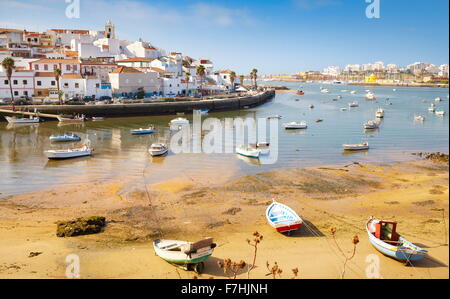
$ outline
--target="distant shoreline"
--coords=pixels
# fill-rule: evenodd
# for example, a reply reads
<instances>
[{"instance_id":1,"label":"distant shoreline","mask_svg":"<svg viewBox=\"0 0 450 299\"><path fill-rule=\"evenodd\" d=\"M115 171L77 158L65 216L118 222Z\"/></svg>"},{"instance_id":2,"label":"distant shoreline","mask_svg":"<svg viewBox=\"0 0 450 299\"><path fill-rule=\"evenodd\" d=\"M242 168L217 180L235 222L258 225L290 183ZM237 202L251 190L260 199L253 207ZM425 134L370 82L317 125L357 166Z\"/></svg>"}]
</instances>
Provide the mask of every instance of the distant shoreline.
<instances>
[{"instance_id":1,"label":"distant shoreline","mask_svg":"<svg viewBox=\"0 0 450 299\"><path fill-rule=\"evenodd\" d=\"M338 84L336 85L341 85L346 86L344 85L357 86L369 86L374 87L372 86L388 87L392 86L393 87L413 87L434 88L449 88L449 84L441 84L419 83L374 83L358 82L355 82L351 83L346 83ZM307 83L303 80L299 80L293 79L285 80L287 79L283 80L274 80L274 82L282 82ZM263 86L270 86L270 82L266 82L259 85ZM316 83L321 83L319 82L313 82ZM268 83L267 85L264 83Z\"/></svg>"}]
</instances>

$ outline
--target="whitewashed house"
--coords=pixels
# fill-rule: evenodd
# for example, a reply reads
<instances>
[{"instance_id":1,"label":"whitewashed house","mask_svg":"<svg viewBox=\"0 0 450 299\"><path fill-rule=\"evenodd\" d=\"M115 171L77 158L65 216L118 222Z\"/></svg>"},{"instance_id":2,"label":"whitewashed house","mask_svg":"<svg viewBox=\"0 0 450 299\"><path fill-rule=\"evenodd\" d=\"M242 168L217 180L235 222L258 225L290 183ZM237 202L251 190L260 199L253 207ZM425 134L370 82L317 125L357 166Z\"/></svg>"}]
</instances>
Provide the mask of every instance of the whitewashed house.
<instances>
[{"instance_id":1,"label":"whitewashed house","mask_svg":"<svg viewBox=\"0 0 450 299\"><path fill-rule=\"evenodd\" d=\"M140 89L143 89L146 95L149 96L159 94L161 94L162 90L161 81L157 72L144 72L137 69L123 66L122 65L109 74L109 79L111 83L112 90L113 96L117 97L134 95L138 93Z\"/></svg>"},{"instance_id":2,"label":"whitewashed house","mask_svg":"<svg viewBox=\"0 0 450 299\"><path fill-rule=\"evenodd\" d=\"M13 92L14 97L18 97L25 96L31 97L34 93L34 75L35 75L34 71L22 70L18 71L13 71L11 81ZM10 88L9 81L6 75L0 65L0 99L5 98L11 98Z\"/></svg>"}]
</instances>

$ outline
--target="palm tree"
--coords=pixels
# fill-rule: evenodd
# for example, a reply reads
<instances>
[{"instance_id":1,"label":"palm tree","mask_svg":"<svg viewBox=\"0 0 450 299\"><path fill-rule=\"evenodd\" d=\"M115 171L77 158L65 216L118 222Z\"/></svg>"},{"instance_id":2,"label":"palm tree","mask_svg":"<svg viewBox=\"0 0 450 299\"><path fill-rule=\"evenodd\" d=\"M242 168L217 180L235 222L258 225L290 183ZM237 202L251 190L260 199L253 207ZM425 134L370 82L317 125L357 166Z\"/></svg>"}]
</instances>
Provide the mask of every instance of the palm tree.
<instances>
[{"instance_id":1,"label":"palm tree","mask_svg":"<svg viewBox=\"0 0 450 299\"><path fill-rule=\"evenodd\" d=\"M3 68L6 73L8 79L10 90L12 103L12 107L13 111L15 110L14 99L14 98L11 79L13 71L15 67L15 64L14 59L8 57L3 60L1 64Z\"/></svg>"},{"instance_id":2,"label":"palm tree","mask_svg":"<svg viewBox=\"0 0 450 299\"><path fill-rule=\"evenodd\" d=\"M203 65L199 65L197 68L197 73L199 77L200 75L201 94L201 98L203 95L203 83L204 77L206 73L206 70L204 66Z\"/></svg>"},{"instance_id":3,"label":"palm tree","mask_svg":"<svg viewBox=\"0 0 450 299\"><path fill-rule=\"evenodd\" d=\"M258 71L257 69L253 69L252 71L253 77L252 75L254 82L254 87L257 88L257 80L258 76L257 75Z\"/></svg>"},{"instance_id":4,"label":"palm tree","mask_svg":"<svg viewBox=\"0 0 450 299\"><path fill-rule=\"evenodd\" d=\"M57 81L57 86L58 94L59 104L62 105L62 102L60 88L60 78L62 73L61 69L57 68L54 71L55 80Z\"/></svg>"},{"instance_id":5,"label":"palm tree","mask_svg":"<svg viewBox=\"0 0 450 299\"><path fill-rule=\"evenodd\" d=\"M189 94L189 83L191 74L188 72L185 73L186 81L186 96L190 95Z\"/></svg>"},{"instance_id":6,"label":"palm tree","mask_svg":"<svg viewBox=\"0 0 450 299\"><path fill-rule=\"evenodd\" d=\"M240 75L240 79L241 85L242 87L244 85L244 81L245 77L244 75Z\"/></svg>"},{"instance_id":7,"label":"palm tree","mask_svg":"<svg viewBox=\"0 0 450 299\"><path fill-rule=\"evenodd\" d=\"M234 83L236 79L237 76L235 72L233 70L230 74L230 78L232 89L233 92L234 90Z\"/></svg>"}]
</instances>

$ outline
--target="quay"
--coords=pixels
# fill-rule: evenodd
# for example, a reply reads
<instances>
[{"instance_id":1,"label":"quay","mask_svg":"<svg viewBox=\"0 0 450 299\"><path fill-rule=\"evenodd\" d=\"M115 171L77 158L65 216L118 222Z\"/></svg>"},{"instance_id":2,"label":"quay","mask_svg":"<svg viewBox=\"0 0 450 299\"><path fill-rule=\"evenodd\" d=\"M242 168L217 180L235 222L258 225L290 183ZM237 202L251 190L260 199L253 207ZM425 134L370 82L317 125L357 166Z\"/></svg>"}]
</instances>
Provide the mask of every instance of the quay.
<instances>
[{"instance_id":1,"label":"quay","mask_svg":"<svg viewBox=\"0 0 450 299\"><path fill-rule=\"evenodd\" d=\"M190 101L176 101L126 104L79 105L38 105L18 106L17 108L28 111L14 111L6 109L0 109L0 115L9 115L13 114L31 116L38 116L42 118L56 119L58 115L70 115L83 114L87 117L113 117L134 116L167 115L179 113L190 113L196 110L202 110L206 109L212 112L216 111L237 110L255 107L263 104L271 100L275 95L275 90L270 89L258 93L254 95L239 97L220 99L209 99ZM2 117L0 121L5 119Z\"/></svg>"}]
</instances>

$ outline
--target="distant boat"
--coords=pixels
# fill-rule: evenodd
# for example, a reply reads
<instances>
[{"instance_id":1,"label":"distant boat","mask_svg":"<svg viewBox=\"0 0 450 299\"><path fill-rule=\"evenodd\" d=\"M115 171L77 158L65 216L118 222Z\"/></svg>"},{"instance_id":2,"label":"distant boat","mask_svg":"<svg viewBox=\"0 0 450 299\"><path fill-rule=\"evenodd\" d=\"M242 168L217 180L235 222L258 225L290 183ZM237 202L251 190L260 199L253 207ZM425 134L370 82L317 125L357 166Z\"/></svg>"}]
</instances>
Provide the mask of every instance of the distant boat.
<instances>
[{"instance_id":1,"label":"distant boat","mask_svg":"<svg viewBox=\"0 0 450 299\"><path fill-rule=\"evenodd\" d=\"M375 130L379 128L380 127L380 123L375 121L369 121L363 125L364 127L364 129L369 130Z\"/></svg>"},{"instance_id":2,"label":"distant boat","mask_svg":"<svg viewBox=\"0 0 450 299\"><path fill-rule=\"evenodd\" d=\"M131 130L131 134L134 135L146 135L153 134L155 131L153 126L149 126L151 127L145 129L143 128Z\"/></svg>"},{"instance_id":3,"label":"distant boat","mask_svg":"<svg viewBox=\"0 0 450 299\"><path fill-rule=\"evenodd\" d=\"M314 109L316 107L312 104L310 105L309 106L310 109Z\"/></svg>"},{"instance_id":4,"label":"distant boat","mask_svg":"<svg viewBox=\"0 0 450 299\"><path fill-rule=\"evenodd\" d=\"M209 111L209 109L202 109L200 110L195 110L194 112L201 115L208 115Z\"/></svg>"},{"instance_id":5,"label":"distant boat","mask_svg":"<svg viewBox=\"0 0 450 299\"><path fill-rule=\"evenodd\" d=\"M237 154L245 157L254 158L258 159L261 153L261 150L258 149L253 147L245 146L241 146L235 149Z\"/></svg>"},{"instance_id":6,"label":"distant boat","mask_svg":"<svg viewBox=\"0 0 450 299\"><path fill-rule=\"evenodd\" d=\"M9 122L7 123L16 124L32 124L41 122L39 117L34 117L30 116L29 118L20 118L13 116L14 117L5 116L5 119Z\"/></svg>"},{"instance_id":7,"label":"distant boat","mask_svg":"<svg viewBox=\"0 0 450 299\"><path fill-rule=\"evenodd\" d=\"M268 116L267 119L282 119L282 116L278 115L274 115L272 116Z\"/></svg>"},{"instance_id":8,"label":"distant boat","mask_svg":"<svg viewBox=\"0 0 450 299\"><path fill-rule=\"evenodd\" d=\"M371 92L368 92L366 95L366 100L376 100L375 94Z\"/></svg>"},{"instance_id":9,"label":"distant boat","mask_svg":"<svg viewBox=\"0 0 450 299\"><path fill-rule=\"evenodd\" d=\"M169 127L173 130L179 130L185 126L188 126L190 124L189 121L189 120L180 117L180 118L173 119L169 124Z\"/></svg>"},{"instance_id":10,"label":"distant boat","mask_svg":"<svg viewBox=\"0 0 450 299\"><path fill-rule=\"evenodd\" d=\"M348 104L350 108L352 108L359 107L359 103L356 101Z\"/></svg>"},{"instance_id":11,"label":"distant boat","mask_svg":"<svg viewBox=\"0 0 450 299\"><path fill-rule=\"evenodd\" d=\"M352 91L349 93L353 94L356 94L356 91Z\"/></svg>"},{"instance_id":12,"label":"distant boat","mask_svg":"<svg viewBox=\"0 0 450 299\"><path fill-rule=\"evenodd\" d=\"M92 121L101 121L105 119L104 117L92 117Z\"/></svg>"},{"instance_id":13,"label":"distant boat","mask_svg":"<svg viewBox=\"0 0 450 299\"><path fill-rule=\"evenodd\" d=\"M345 112L343 111L347 111L347 108L340 108L340 111Z\"/></svg>"},{"instance_id":14,"label":"distant boat","mask_svg":"<svg viewBox=\"0 0 450 299\"><path fill-rule=\"evenodd\" d=\"M323 119L316 119L316 121L314 122L318 123L323 122Z\"/></svg>"},{"instance_id":15,"label":"distant boat","mask_svg":"<svg viewBox=\"0 0 450 299\"><path fill-rule=\"evenodd\" d=\"M80 122L84 122L86 118L85 117L84 115L78 116L76 116L72 118L67 117L59 115L58 114L57 118L59 121L60 122L75 122L79 123Z\"/></svg>"},{"instance_id":16,"label":"distant boat","mask_svg":"<svg viewBox=\"0 0 450 299\"><path fill-rule=\"evenodd\" d=\"M442 102L442 98L438 97L435 99L435 102Z\"/></svg>"},{"instance_id":17,"label":"distant boat","mask_svg":"<svg viewBox=\"0 0 450 299\"><path fill-rule=\"evenodd\" d=\"M396 90L398 89L393 89L394 92L398 91Z\"/></svg>"},{"instance_id":18,"label":"distant boat","mask_svg":"<svg viewBox=\"0 0 450 299\"><path fill-rule=\"evenodd\" d=\"M376 118L384 118L385 113L384 109L380 108L376 111Z\"/></svg>"},{"instance_id":19,"label":"distant boat","mask_svg":"<svg viewBox=\"0 0 450 299\"><path fill-rule=\"evenodd\" d=\"M59 135L53 135L49 137L50 141L53 142L76 142L81 141L81 138L77 135L73 133L69 134L66 133Z\"/></svg>"},{"instance_id":20,"label":"distant boat","mask_svg":"<svg viewBox=\"0 0 450 299\"><path fill-rule=\"evenodd\" d=\"M164 260L172 264L184 267L187 270L193 269L196 273L201 274L204 269L204 261L210 258L216 245L211 237L198 242L193 243L185 241L167 240L155 240L153 243L154 250L157 255Z\"/></svg>"},{"instance_id":21,"label":"distant boat","mask_svg":"<svg viewBox=\"0 0 450 299\"><path fill-rule=\"evenodd\" d=\"M48 159L55 160L69 159L74 158L87 156L91 156L93 151L93 148L91 148L90 143L91 142L87 142L83 147L64 150L48 150L44 152L46 155Z\"/></svg>"},{"instance_id":22,"label":"distant boat","mask_svg":"<svg viewBox=\"0 0 450 299\"><path fill-rule=\"evenodd\" d=\"M435 110L435 114L439 116L444 116L445 115L445 111L441 110L437 110L436 112Z\"/></svg>"},{"instance_id":23,"label":"distant boat","mask_svg":"<svg viewBox=\"0 0 450 299\"><path fill-rule=\"evenodd\" d=\"M305 93L301 90L299 90L295 93L298 95L304 95Z\"/></svg>"},{"instance_id":24,"label":"distant boat","mask_svg":"<svg viewBox=\"0 0 450 299\"><path fill-rule=\"evenodd\" d=\"M357 144L344 144L343 147L345 151L357 151L368 150L369 148L369 143L367 142L363 142L365 143Z\"/></svg>"},{"instance_id":25,"label":"distant boat","mask_svg":"<svg viewBox=\"0 0 450 299\"><path fill-rule=\"evenodd\" d=\"M320 91L323 93L329 94L331 92L327 89L325 88Z\"/></svg>"},{"instance_id":26,"label":"distant boat","mask_svg":"<svg viewBox=\"0 0 450 299\"><path fill-rule=\"evenodd\" d=\"M168 153L168 149L167 145L160 143L155 143L154 145L153 143L149 149L149 153L152 155L150 156L162 156Z\"/></svg>"},{"instance_id":27,"label":"distant boat","mask_svg":"<svg viewBox=\"0 0 450 299\"><path fill-rule=\"evenodd\" d=\"M421 122L425 121L425 117L421 115L417 115L417 113L414 117L415 122L416 121L420 121Z\"/></svg>"},{"instance_id":28,"label":"distant boat","mask_svg":"<svg viewBox=\"0 0 450 299\"><path fill-rule=\"evenodd\" d=\"M371 217L366 226L366 230L368 234L371 243L378 251L387 256L403 262L410 261L417 261L422 259L427 255L428 251L421 248L413 244L405 239L397 233L397 222L385 221Z\"/></svg>"},{"instance_id":29,"label":"distant boat","mask_svg":"<svg viewBox=\"0 0 450 299\"><path fill-rule=\"evenodd\" d=\"M308 128L307 123L304 121L300 122L294 122L286 123L284 124L284 128L287 130L291 130L306 129Z\"/></svg>"},{"instance_id":30,"label":"distant boat","mask_svg":"<svg viewBox=\"0 0 450 299\"><path fill-rule=\"evenodd\" d=\"M279 232L282 233L289 233L300 229L304 221L297 215L297 213L287 206L283 204L279 203L274 200L272 204L266 209L266 218L269 224Z\"/></svg>"},{"instance_id":31,"label":"distant boat","mask_svg":"<svg viewBox=\"0 0 450 299\"><path fill-rule=\"evenodd\" d=\"M433 114L436 110L436 107L434 103L432 103L428 109L429 112L433 112Z\"/></svg>"}]
</instances>

